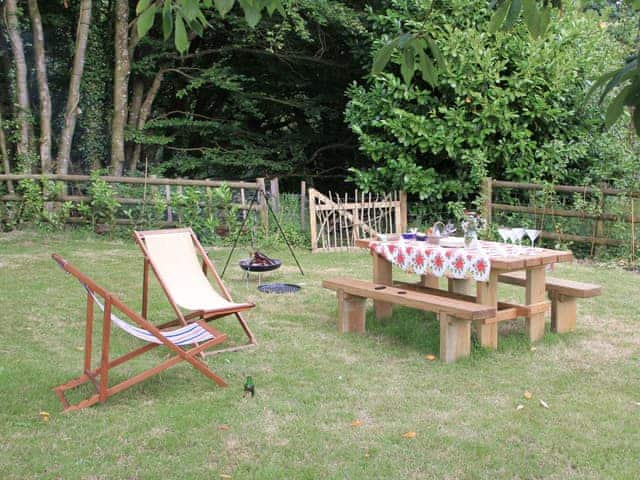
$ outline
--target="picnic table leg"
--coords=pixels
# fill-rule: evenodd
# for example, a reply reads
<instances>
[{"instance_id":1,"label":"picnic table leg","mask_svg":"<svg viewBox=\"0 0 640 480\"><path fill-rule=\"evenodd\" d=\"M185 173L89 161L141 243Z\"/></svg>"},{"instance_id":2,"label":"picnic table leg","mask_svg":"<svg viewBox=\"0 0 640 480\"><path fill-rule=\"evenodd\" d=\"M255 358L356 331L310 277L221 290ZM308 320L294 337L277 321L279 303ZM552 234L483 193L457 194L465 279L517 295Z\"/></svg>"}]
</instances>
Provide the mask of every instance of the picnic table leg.
<instances>
[{"instance_id":1,"label":"picnic table leg","mask_svg":"<svg viewBox=\"0 0 640 480\"><path fill-rule=\"evenodd\" d=\"M456 279L448 278L448 291L454 293L464 294L469 295L473 295L473 279Z\"/></svg>"},{"instance_id":2,"label":"picnic table leg","mask_svg":"<svg viewBox=\"0 0 640 480\"><path fill-rule=\"evenodd\" d=\"M372 253L373 257L373 273L374 283L378 284L392 286L392 267L391 263L381 256L375 253ZM374 309L376 318L381 319L390 318L392 315L392 305L391 303L374 300Z\"/></svg>"},{"instance_id":3,"label":"picnic table leg","mask_svg":"<svg viewBox=\"0 0 640 480\"><path fill-rule=\"evenodd\" d=\"M420 282L421 286L425 287L438 289L439 287L439 278L433 275L427 274L423 275L421 275L421 279Z\"/></svg>"},{"instance_id":4,"label":"picnic table leg","mask_svg":"<svg viewBox=\"0 0 640 480\"><path fill-rule=\"evenodd\" d=\"M545 292L546 286L545 269L544 265L526 270L525 298L526 297L525 303L529 305L545 301ZM545 320L545 313L541 312L529 316L526 320L526 327L529 337L532 342L540 339L544 336Z\"/></svg>"},{"instance_id":5,"label":"picnic table leg","mask_svg":"<svg viewBox=\"0 0 640 480\"><path fill-rule=\"evenodd\" d=\"M497 301L498 271L492 270L488 282L477 282L477 294L476 298L477 303L491 306L497 309L498 299ZM477 333L481 346L487 348L496 349L498 342L498 323L484 324L480 320L475 325Z\"/></svg>"}]
</instances>

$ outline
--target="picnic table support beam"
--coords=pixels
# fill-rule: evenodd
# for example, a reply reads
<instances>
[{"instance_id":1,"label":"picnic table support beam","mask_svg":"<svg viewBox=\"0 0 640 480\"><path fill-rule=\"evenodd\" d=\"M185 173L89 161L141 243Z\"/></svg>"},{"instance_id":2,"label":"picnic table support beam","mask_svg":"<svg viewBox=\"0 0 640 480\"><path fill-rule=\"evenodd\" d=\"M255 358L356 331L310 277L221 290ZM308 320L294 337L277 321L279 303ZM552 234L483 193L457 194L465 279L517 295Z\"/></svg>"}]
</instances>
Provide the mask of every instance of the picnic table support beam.
<instances>
[{"instance_id":1,"label":"picnic table support beam","mask_svg":"<svg viewBox=\"0 0 640 480\"><path fill-rule=\"evenodd\" d=\"M525 297L525 303L529 305L545 301L546 282L544 265L526 270ZM539 340L544 336L545 322L545 313L541 312L529 315L526 320L526 329L531 342Z\"/></svg>"},{"instance_id":2,"label":"picnic table support beam","mask_svg":"<svg viewBox=\"0 0 640 480\"><path fill-rule=\"evenodd\" d=\"M550 292L551 304L551 331L557 333L566 333L575 330L577 313L577 301L576 297L566 296L556 292Z\"/></svg>"},{"instance_id":3,"label":"picnic table support beam","mask_svg":"<svg viewBox=\"0 0 640 480\"><path fill-rule=\"evenodd\" d=\"M492 306L497 309L498 303L497 295L498 279L498 272L492 269L488 282L477 282L477 293L476 295L477 303ZM492 323L475 322L476 330L480 344L483 348L497 349L498 337L498 323Z\"/></svg>"},{"instance_id":4,"label":"picnic table support beam","mask_svg":"<svg viewBox=\"0 0 640 480\"><path fill-rule=\"evenodd\" d=\"M373 258L373 280L375 284L392 286L392 264L383 257L377 254L372 252ZM390 303L377 300L374 300L374 310L377 319L386 319L392 317L392 304Z\"/></svg>"},{"instance_id":5,"label":"picnic table support beam","mask_svg":"<svg viewBox=\"0 0 640 480\"><path fill-rule=\"evenodd\" d=\"M461 358L468 357L471 349L470 332L471 321L467 320L463 320L443 313L439 314L440 330L440 359L446 363L451 363Z\"/></svg>"},{"instance_id":6,"label":"picnic table support beam","mask_svg":"<svg viewBox=\"0 0 640 480\"><path fill-rule=\"evenodd\" d=\"M474 283L472 279L458 279L448 278L448 291L452 293L456 293L468 295L473 295L473 283Z\"/></svg>"},{"instance_id":7,"label":"picnic table support beam","mask_svg":"<svg viewBox=\"0 0 640 480\"><path fill-rule=\"evenodd\" d=\"M439 287L439 278L433 275L425 274L426 275L421 275L420 285L425 287L438 289Z\"/></svg>"},{"instance_id":8,"label":"picnic table support beam","mask_svg":"<svg viewBox=\"0 0 640 480\"><path fill-rule=\"evenodd\" d=\"M338 306L338 331L341 333L355 332L353 333L365 333L366 302L366 298L356 296L348 294L341 290L337 290Z\"/></svg>"}]
</instances>

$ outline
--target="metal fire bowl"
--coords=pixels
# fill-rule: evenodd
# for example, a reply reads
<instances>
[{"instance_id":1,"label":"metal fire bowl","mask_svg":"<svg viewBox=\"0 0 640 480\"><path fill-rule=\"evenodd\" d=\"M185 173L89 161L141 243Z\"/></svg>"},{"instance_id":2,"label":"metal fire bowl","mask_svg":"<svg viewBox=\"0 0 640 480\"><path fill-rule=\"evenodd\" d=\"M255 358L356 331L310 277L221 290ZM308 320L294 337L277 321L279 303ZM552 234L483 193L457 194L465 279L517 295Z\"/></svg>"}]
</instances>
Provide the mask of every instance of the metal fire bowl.
<instances>
[{"instance_id":1,"label":"metal fire bowl","mask_svg":"<svg viewBox=\"0 0 640 480\"><path fill-rule=\"evenodd\" d=\"M250 272L263 272L272 271L277 269L281 267L282 263L280 259L272 259L275 263L271 265L256 264L252 264L250 259L244 259L239 261L239 266L244 270Z\"/></svg>"}]
</instances>

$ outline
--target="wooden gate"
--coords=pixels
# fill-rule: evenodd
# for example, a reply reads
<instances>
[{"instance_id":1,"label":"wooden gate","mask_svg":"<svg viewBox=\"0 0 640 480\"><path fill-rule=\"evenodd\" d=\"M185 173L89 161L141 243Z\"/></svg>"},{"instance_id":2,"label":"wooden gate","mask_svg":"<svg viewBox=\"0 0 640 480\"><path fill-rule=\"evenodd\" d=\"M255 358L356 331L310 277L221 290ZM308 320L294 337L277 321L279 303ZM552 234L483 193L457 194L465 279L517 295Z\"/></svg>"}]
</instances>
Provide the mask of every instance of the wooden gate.
<instances>
[{"instance_id":1,"label":"wooden gate","mask_svg":"<svg viewBox=\"0 0 640 480\"><path fill-rule=\"evenodd\" d=\"M354 249L355 240L359 238L372 237L378 234L398 233L406 230L407 209L406 194L402 192L394 192L382 195L366 193L355 191L354 195L345 194L341 195L329 192L327 196L310 187L309 194L310 227L312 251L338 251Z\"/></svg>"}]
</instances>

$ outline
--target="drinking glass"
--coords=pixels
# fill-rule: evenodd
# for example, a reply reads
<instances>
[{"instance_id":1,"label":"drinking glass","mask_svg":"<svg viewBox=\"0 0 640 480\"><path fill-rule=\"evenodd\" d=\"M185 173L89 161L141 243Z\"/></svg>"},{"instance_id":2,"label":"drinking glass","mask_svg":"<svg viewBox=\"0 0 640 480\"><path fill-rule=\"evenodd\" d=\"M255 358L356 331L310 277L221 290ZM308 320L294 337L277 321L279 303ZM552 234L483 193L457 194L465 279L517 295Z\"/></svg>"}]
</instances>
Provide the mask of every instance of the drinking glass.
<instances>
[{"instance_id":1,"label":"drinking glass","mask_svg":"<svg viewBox=\"0 0 640 480\"><path fill-rule=\"evenodd\" d=\"M531 245L533 249L535 246L535 241L539 236L541 232L540 230L532 229L526 229L526 234L529 238L531 241Z\"/></svg>"},{"instance_id":2,"label":"drinking glass","mask_svg":"<svg viewBox=\"0 0 640 480\"><path fill-rule=\"evenodd\" d=\"M521 246L522 240L525 234L525 229L523 228L514 228L511 230L511 234L512 242L515 244L517 241L518 246Z\"/></svg>"},{"instance_id":3,"label":"drinking glass","mask_svg":"<svg viewBox=\"0 0 640 480\"><path fill-rule=\"evenodd\" d=\"M509 239L511 238L511 228L505 227L498 227L498 232L504 243L507 244Z\"/></svg>"}]
</instances>

